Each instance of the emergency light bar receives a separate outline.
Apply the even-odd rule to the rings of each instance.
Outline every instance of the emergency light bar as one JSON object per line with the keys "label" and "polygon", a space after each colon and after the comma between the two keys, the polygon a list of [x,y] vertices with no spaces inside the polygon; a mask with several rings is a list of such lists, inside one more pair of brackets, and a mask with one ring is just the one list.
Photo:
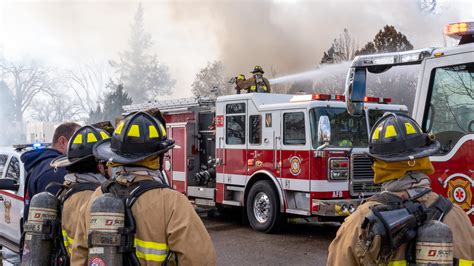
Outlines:
{"label": "emergency light bar", "polygon": [[297,95],[292,97],[290,101],[291,102],[311,101],[317,100],[326,101],[332,100],[335,101],[345,101],[345,96],[343,95],[320,94],[319,94],[310,94],[306,95]]}
{"label": "emergency light bar", "polygon": [[13,148],[18,151],[20,151],[27,148],[40,149],[45,148],[51,145],[51,143],[34,143],[32,144],[21,144],[13,145]]}
{"label": "emergency light bar", "polygon": [[459,23],[454,23],[446,25],[444,29],[444,34],[448,36],[456,39],[460,39],[459,45],[460,44],[473,43],[474,41],[474,22],[457,22]]}
{"label": "emergency light bar", "polygon": [[444,29],[444,34],[450,37],[456,38],[458,39],[465,35],[470,34],[474,34],[474,22],[461,22],[457,23],[454,23],[446,25]]}
{"label": "emergency light bar", "polygon": [[415,50],[403,52],[390,53],[359,56],[355,58],[351,66],[352,67],[360,67],[381,66],[404,65],[415,64],[419,64],[425,58],[430,56],[435,48],[427,48],[423,49]]}
{"label": "emergency light bar", "polygon": [[364,96],[364,102],[373,103],[391,103],[392,99],[391,98],[375,97],[366,96],[365,98]]}

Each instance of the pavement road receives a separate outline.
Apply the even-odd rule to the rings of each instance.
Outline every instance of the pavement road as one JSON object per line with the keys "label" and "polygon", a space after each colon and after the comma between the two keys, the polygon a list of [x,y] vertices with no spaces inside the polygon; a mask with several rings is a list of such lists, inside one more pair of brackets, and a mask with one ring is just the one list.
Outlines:
{"label": "pavement road", "polygon": [[[249,225],[242,225],[240,213],[231,212],[215,217],[211,217],[206,210],[197,210],[213,241],[217,256],[217,264],[226,266],[235,265],[241,266],[254,265],[326,265],[327,251],[329,244],[335,236],[338,228],[335,224],[328,223],[320,224],[286,224],[279,233],[273,234],[265,234],[254,231]],[[3,266],[12,265],[19,265],[18,257],[15,254],[5,249],[0,252],[0,257],[3,258]],[[0,266],[2,266],[2,260],[0,260]]]}
{"label": "pavement road", "polygon": [[287,224],[278,234],[265,234],[254,231],[249,225],[242,225],[240,222],[241,218],[238,214],[234,214],[215,217],[213,218],[201,213],[201,217],[213,241],[216,250],[218,265],[322,265],[326,265],[327,251],[329,244],[335,236],[338,228],[335,224]]}

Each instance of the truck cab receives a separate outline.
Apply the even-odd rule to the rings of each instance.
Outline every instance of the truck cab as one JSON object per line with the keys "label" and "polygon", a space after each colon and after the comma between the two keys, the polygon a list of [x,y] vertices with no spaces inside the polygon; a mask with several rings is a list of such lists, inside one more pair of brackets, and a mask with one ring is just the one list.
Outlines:
{"label": "truck cab", "polygon": [[474,203],[473,199],[474,183],[474,43],[474,22],[461,22],[447,25],[445,29],[446,35],[460,39],[459,45],[453,47],[435,48],[430,48],[404,52],[361,56],[355,58],[349,71],[346,83],[346,90],[348,111],[354,115],[358,115],[364,107],[364,99],[368,73],[376,74],[387,71],[393,67],[408,65],[419,65],[419,73],[412,116],[422,127],[427,132],[433,134],[441,144],[441,148],[438,153],[430,157],[435,169],[435,173],[431,175],[431,184],[434,191],[446,197],[463,209],[474,224]]}
{"label": "truck cab", "polygon": [[379,187],[372,183],[373,174],[369,158],[364,153],[368,145],[368,134],[371,124],[386,111],[399,112],[407,112],[406,106],[388,104],[389,99],[371,97],[374,102],[366,104],[365,115],[357,118],[349,115],[345,109],[344,96],[319,94],[310,95],[246,94],[239,96],[234,95],[219,97],[216,104],[216,117],[220,124],[216,125],[217,148],[216,153],[220,163],[216,166],[216,203],[221,204],[245,207],[250,224],[254,229],[266,232],[272,230],[281,213],[302,216],[315,216],[321,219],[332,219],[337,220],[348,215],[354,211],[362,199],[379,191]]}

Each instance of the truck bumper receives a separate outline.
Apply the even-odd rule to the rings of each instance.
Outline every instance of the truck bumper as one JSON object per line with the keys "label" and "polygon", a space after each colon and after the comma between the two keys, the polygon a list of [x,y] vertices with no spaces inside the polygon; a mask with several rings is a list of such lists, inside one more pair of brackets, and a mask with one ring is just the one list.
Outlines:
{"label": "truck bumper", "polygon": [[362,202],[362,199],[340,199],[330,200],[312,199],[312,215],[322,216],[335,217],[342,217],[347,216],[354,212],[357,208]]}

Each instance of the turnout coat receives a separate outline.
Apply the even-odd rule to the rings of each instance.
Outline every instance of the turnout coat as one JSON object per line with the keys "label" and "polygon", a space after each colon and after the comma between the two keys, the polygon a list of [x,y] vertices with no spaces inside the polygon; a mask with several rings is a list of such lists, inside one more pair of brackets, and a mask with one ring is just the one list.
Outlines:
{"label": "turnout coat", "polygon": [[[398,265],[396,266],[408,265],[405,259],[405,253],[406,245],[402,245],[399,249],[390,256],[387,261],[378,261],[377,257],[380,247],[380,238],[376,236],[370,248],[366,248],[362,232],[361,225],[365,217],[369,215],[371,206],[381,203],[373,201],[369,201],[358,207],[357,211],[350,215],[341,226],[338,231],[336,237],[330,245],[327,265]],[[459,260],[458,265],[472,266],[474,259],[474,230],[468,217],[460,207],[454,204],[453,208],[447,213],[442,222],[449,226],[453,234],[453,252],[454,258]],[[426,206],[430,206],[439,196],[437,193],[431,192],[417,200]],[[408,198],[405,192],[392,192],[403,198]]]}
{"label": "turnout coat", "polygon": [[[131,208],[136,224],[135,244],[136,254],[140,261],[141,265],[161,265],[170,250],[176,253],[179,265],[216,265],[215,251],[209,235],[201,220],[187,198],[182,194],[174,190],[166,189],[153,189],[142,194]],[[78,225],[74,240],[71,261],[71,265],[87,265],[88,250],[87,239],[89,230],[90,212],[91,205],[94,199],[103,194],[100,186],[92,195],[91,199],[82,209],[78,219]],[[134,182],[153,178],[149,176],[135,176]]]}

